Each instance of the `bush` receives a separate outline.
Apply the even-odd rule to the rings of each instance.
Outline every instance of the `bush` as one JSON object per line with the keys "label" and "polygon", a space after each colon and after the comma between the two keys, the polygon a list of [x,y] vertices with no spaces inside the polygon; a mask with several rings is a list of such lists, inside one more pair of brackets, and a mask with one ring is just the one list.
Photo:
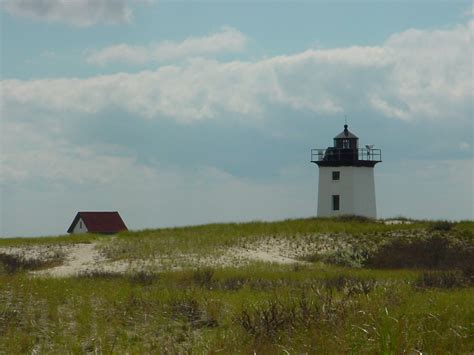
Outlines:
{"label": "bush", "polygon": [[119,279],[127,280],[132,284],[139,284],[144,286],[149,285],[158,280],[159,280],[159,274],[154,274],[149,272],[143,271],[139,271],[135,273],[128,274],[124,274],[117,272],[99,270],[93,271],[86,271],[81,273],[77,276],[78,278],[87,279],[116,280]]}
{"label": "bush", "polygon": [[455,224],[453,222],[445,221],[436,221],[438,222],[434,222],[429,226],[429,230],[432,231],[439,231],[444,232],[451,231]]}
{"label": "bush", "polygon": [[335,278],[326,279],[324,282],[324,286],[329,289],[335,289],[342,292],[346,295],[350,296],[356,294],[361,294],[359,293],[367,294],[373,290],[377,285],[377,281],[373,278],[366,279],[362,278],[354,277],[350,277],[341,275]]}
{"label": "bush", "polygon": [[84,279],[97,279],[110,280],[121,279],[125,276],[121,274],[116,272],[106,271],[100,271],[96,270],[94,271],[86,271],[82,272],[77,275],[77,278]]}
{"label": "bush", "polygon": [[252,306],[248,309],[243,309],[236,319],[239,324],[249,333],[254,336],[272,338],[276,336],[280,331],[285,330],[292,326],[296,318],[293,316],[295,312],[294,307],[289,306],[275,300],[271,300],[260,305]]}
{"label": "bush", "polygon": [[218,325],[218,323],[216,319],[207,314],[196,298],[192,296],[186,296],[175,299],[171,303],[171,314],[174,319],[181,319],[191,324],[191,326],[195,328],[208,327],[214,327]]}
{"label": "bush", "polygon": [[160,277],[159,274],[154,274],[150,272],[143,271],[139,271],[139,272],[131,274],[128,278],[131,283],[143,285],[150,285],[154,282],[158,281]]}
{"label": "bush", "polygon": [[474,263],[474,247],[471,243],[456,241],[452,241],[449,237],[441,235],[435,235],[422,239],[409,239],[405,238],[397,239],[383,245],[371,255],[370,254],[363,266],[378,268],[418,268],[441,269],[463,269]]}
{"label": "bush", "polygon": [[193,272],[192,278],[195,284],[199,286],[204,288],[211,289],[213,284],[214,269],[210,268],[205,268],[203,269],[197,269],[197,270]]}
{"label": "bush", "polygon": [[22,316],[19,310],[14,308],[12,304],[6,303],[0,306],[0,336],[7,332],[8,329],[13,328],[18,328],[21,323]]}
{"label": "bush", "polygon": [[52,259],[43,260],[37,259],[26,258],[22,256],[0,253],[0,274],[2,271],[7,274],[13,274],[17,272],[23,271],[36,270],[40,269],[54,266],[59,265],[62,261],[62,257],[58,256]]}
{"label": "bush", "polygon": [[322,290],[317,288],[312,296],[307,298],[307,294],[303,292],[301,296],[283,300],[273,299],[261,303],[250,305],[240,311],[234,319],[243,329],[256,338],[260,337],[264,338],[273,339],[283,332],[287,334],[297,329],[306,328],[316,326],[334,326],[344,324],[348,309],[354,303],[348,298],[336,298],[330,289]]}
{"label": "bush", "polygon": [[462,287],[466,287],[471,284],[470,279],[465,276],[463,272],[459,271],[430,271],[428,272],[423,272],[420,276],[415,282],[414,286],[420,288],[444,288],[448,289]]}
{"label": "bush", "polygon": [[171,307],[173,318],[183,318],[190,322],[196,322],[202,318],[202,311],[198,301],[192,297],[182,297],[184,298],[179,298],[171,302]]}
{"label": "bush", "polygon": [[351,246],[343,249],[342,248],[333,252],[324,254],[318,253],[310,254],[302,258],[302,260],[313,263],[320,262],[341,266],[348,267],[361,267],[365,262],[368,256],[369,252],[363,248]]}
{"label": "bush", "polygon": [[239,276],[234,276],[236,277],[230,277],[225,279],[220,282],[220,287],[224,290],[232,291],[236,291],[242,288],[248,281],[247,279]]}
{"label": "bush", "polygon": [[364,216],[348,214],[346,215],[342,215],[335,218],[337,221],[346,222],[369,223],[371,223],[375,222],[374,219]]}

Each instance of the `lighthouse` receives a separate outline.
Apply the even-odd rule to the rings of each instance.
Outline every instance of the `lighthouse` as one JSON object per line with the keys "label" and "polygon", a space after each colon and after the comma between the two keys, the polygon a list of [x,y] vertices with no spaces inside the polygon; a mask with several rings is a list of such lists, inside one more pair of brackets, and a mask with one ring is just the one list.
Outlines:
{"label": "lighthouse", "polygon": [[375,165],[381,161],[381,149],[373,149],[373,145],[367,145],[363,148],[359,148],[358,137],[349,131],[346,123],[343,131],[334,138],[332,147],[311,150],[311,162],[317,164],[319,168],[318,199],[318,217],[330,217],[344,215],[357,215],[376,218],[376,206],[374,172]]}

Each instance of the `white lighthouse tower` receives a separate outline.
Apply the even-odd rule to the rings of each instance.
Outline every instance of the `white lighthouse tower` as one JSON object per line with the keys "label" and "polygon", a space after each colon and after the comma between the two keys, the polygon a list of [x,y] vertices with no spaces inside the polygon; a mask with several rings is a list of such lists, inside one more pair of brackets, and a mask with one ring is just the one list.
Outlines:
{"label": "white lighthouse tower", "polygon": [[342,215],[357,215],[376,218],[376,207],[374,173],[374,166],[381,161],[381,149],[375,149],[370,145],[366,145],[364,149],[358,147],[358,137],[349,131],[346,123],[343,131],[334,138],[334,145],[325,149],[311,149],[311,161],[319,166],[318,205],[318,217],[330,217]]}

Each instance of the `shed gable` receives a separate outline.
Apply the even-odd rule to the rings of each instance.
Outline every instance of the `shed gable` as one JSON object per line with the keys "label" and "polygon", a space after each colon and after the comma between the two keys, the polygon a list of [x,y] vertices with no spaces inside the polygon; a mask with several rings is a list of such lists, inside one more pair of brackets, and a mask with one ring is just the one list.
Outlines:
{"label": "shed gable", "polygon": [[125,224],[117,211],[111,212],[78,212],[68,230],[68,233],[77,233],[76,230],[81,230],[81,233],[88,232],[94,233],[113,234],[122,231],[128,230]]}

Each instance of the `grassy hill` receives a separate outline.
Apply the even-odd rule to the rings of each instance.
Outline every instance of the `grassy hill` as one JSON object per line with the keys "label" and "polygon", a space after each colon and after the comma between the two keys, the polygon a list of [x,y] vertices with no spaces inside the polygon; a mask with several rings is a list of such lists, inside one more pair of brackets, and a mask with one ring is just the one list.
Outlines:
{"label": "grassy hill", "polygon": [[[347,217],[338,219],[303,219],[272,222],[231,223],[127,232],[113,237],[93,235],[6,239],[0,241],[0,354],[27,352],[54,353],[246,353],[390,353],[413,352],[442,353],[468,353],[474,351],[474,223],[469,221],[455,223],[422,221],[408,221],[404,224],[389,224],[360,218]],[[77,260],[85,250],[96,258],[79,265]],[[69,274],[54,274],[58,270],[74,270]]]}

